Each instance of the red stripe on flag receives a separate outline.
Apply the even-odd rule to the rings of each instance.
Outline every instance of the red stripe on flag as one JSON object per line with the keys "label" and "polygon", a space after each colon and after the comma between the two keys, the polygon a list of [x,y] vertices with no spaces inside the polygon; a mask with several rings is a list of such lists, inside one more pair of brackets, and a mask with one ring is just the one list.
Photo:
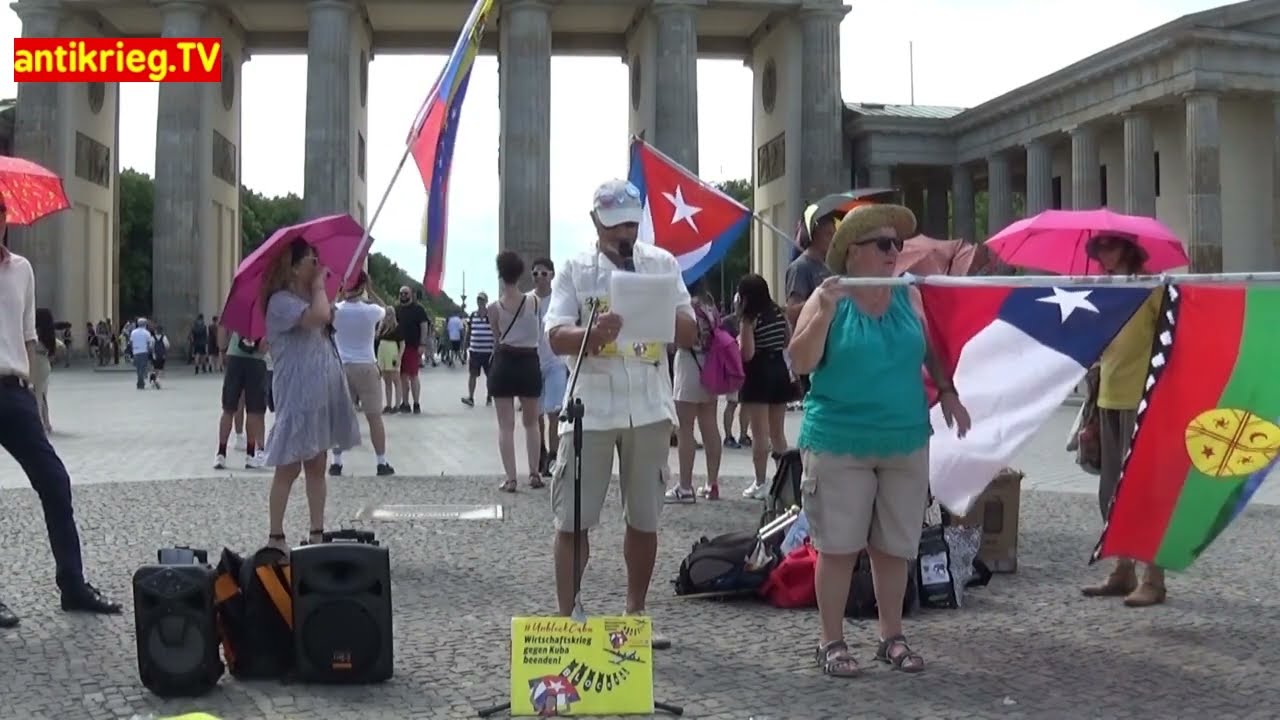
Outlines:
{"label": "red stripe on flag", "polygon": [[1178,287],[1181,294],[1173,343],[1165,369],[1147,399],[1148,404],[1133,443],[1099,549],[1099,557],[1155,558],[1164,538],[1192,466],[1186,450],[1186,429],[1197,414],[1216,407],[1235,367],[1243,326],[1246,294],[1242,292],[1220,292],[1211,287],[1202,293],[1196,287]]}
{"label": "red stripe on flag", "polygon": [[437,96],[428,100],[430,107],[426,110],[426,115],[417,135],[411,140],[410,151],[425,187],[429,193],[434,173],[437,151],[446,113],[446,104]]}

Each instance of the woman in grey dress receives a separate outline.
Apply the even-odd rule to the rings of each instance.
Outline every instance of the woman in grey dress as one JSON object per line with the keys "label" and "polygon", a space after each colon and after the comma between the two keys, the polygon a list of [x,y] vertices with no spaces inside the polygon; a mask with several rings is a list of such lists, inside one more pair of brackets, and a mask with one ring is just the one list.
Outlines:
{"label": "woman in grey dress", "polygon": [[322,539],[326,494],[325,472],[328,449],[346,450],[359,444],[360,433],[340,360],[326,330],[333,312],[324,284],[329,269],[319,266],[315,249],[299,238],[279,255],[261,290],[265,308],[266,334],[274,365],[272,391],[275,407],[275,420],[266,443],[266,464],[275,468],[269,500],[269,545],[286,550],[288,546],[283,529],[283,520],[292,486],[300,471],[304,474],[310,519],[310,542],[318,542]]}

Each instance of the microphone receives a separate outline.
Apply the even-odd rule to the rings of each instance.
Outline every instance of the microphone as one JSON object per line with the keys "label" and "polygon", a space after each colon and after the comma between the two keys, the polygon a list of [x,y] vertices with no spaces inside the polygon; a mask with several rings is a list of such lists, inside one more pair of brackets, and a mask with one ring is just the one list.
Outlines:
{"label": "microphone", "polygon": [[631,272],[635,272],[635,265],[633,257],[633,244],[629,241],[619,241],[618,246],[618,252],[622,261],[622,269]]}

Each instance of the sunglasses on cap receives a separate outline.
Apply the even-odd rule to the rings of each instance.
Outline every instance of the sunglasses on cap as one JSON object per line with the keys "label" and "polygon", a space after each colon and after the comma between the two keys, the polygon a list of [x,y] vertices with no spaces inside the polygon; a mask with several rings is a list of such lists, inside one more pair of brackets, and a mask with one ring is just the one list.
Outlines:
{"label": "sunglasses on cap", "polygon": [[904,241],[895,236],[880,236],[857,241],[854,244],[858,246],[874,245],[882,252],[887,253],[891,248],[900,252],[904,245]]}
{"label": "sunglasses on cap", "polygon": [[613,193],[602,193],[597,195],[595,199],[596,207],[603,209],[610,209],[623,206],[632,207],[641,197],[640,190],[633,184],[628,182],[618,186]]}

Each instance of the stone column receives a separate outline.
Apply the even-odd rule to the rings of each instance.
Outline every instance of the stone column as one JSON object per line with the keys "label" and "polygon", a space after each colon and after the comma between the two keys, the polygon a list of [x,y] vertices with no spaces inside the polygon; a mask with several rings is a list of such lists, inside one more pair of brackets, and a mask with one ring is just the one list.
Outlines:
{"label": "stone column", "polygon": [[1123,114],[1124,140],[1124,176],[1125,210],[1126,214],[1156,217],[1154,150],[1154,140],[1150,116],[1144,111],[1130,111]]}
{"label": "stone column", "polygon": [[[892,167],[887,165],[872,165],[868,167],[868,187],[875,189],[883,189],[892,187]],[[815,201],[819,196],[814,196]]]}
{"label": "stone column", "polygon": [[[23,82],[18,84],[13,143],[14,154],[61,174],[67,140],[60,132],[60,119],[65,109],[60,84]],[[64,212],[44,219],[29,227],[11,226],[8,230],[8,240],[13,251],[26,257],[32,265],[36,281],[36,306],[52,308],[59,319],[63,319],[58,307],[62,265],[60,252],[69,213]],[[39,5],[15,4],[14,8],[22,22],[22,38],[61,38],[62,22],[67,18],[60,2],[51,2]]]}
{"label": "stone column", "polygon": [[341,212],[356,212],[351,206],[353,182],[356,170],[352,165],[355,124],[352,114],[353,80],[352,66],[354,5],[348,0],[310,0],[307,5],[308,17],[307,53],[307,88],[305,110],[304,183],[304,220]]}
{"label": "stone column", "polygon": [[1090,126],[1077,126],[1070,131],[1071,143],[1072,177],[1072,207],[1077,210],[1096,209],[1101,206],[1100,185],[1100,169],[1096,130]]}
{"label": "stone column", "polygon": [[652,141],[655,147],[696,174],[698,170],[697,35],[697,8],[687,2],[676,0],[658,1],[652,6],[656,43],[655,66],[656,93],[654,99],[655,115]]}
{"label": "stone column", "polygon": [[948,225],[949,193],[948,181],[945,176],[940,176],[935,169],[929,177],[926,189],[926,203],[925,216],[922,221],[923,232],[929,236],[941,239],[951,239]]}
{"label": "stone column", "polygon": [[840,89],[840,23],[849,8],[839,7],[801,9],[797,15],[800,32],[801,103],[800,170],[801,197],[808,203],[824,195],[847,189],[847,184],[841,176],[843,148],[843,115],[844,103]]}
{"label": "stone column", "polygon": [[914,213],[917,219],[917,232],[924,232],[925,214],[925,188],[922,182],[914,180],[910,182],[903,183],[902,192],[904,205]]}
{"label": "stone column", "polygon": [[520,252],[528,268],[533,259],[550,254],[550,122],[551,38],[550,5],[532,0],[518,0],[502,4],[499,29],[499,82],[500,133],[499,168],[501,187],[499,248]]}
{"label": "stone column", "polygon": [[1028,217],[1036,215],[1047,210],[1053,209],[1053,191],[1052,146],[1044,139],[1036,139],[1026,145],[1026,213]]}
{"label": "stone column", "polygon": [[1188,252],[1191,272],[1208,273],[1223,272],[1223,228],[1220,172],[1220,135],[1219,98],[1216,92],[1196,91],[1185,95],[1186,157],[1186,173],[1188,185]]}
{"label": "stone column", "polygon": [[[208,310],[200,306],[204,264],[204,244],[215,242],[215,237],[201,237],[203,212],[202,171],[208,172],[210,147],[202,140],[201,125],[205,86],[198,83],[163,83],[159,86],[156,139],[152,255],[152,308],[158,322],[171,329],[189,327],[193,317]],[[203,37],[206,8],[203,3],[182,0],[162,5],[162,37]]]}
{"label": "stone column", "polygon": [[966,165],[954,165],[951,171],[952,221],[949,239],[962,239],[976,242],[980,240],[975,237],[975,213],[973,180],[971,170]]}
{"label": "stone column", "polygon": [[988,216],[987,233],[988,237],[993,236],[1013,221],[1013,203],[1011,166],[1008,157],[1002,153],[995,153],[987,157],[988,177]]}

